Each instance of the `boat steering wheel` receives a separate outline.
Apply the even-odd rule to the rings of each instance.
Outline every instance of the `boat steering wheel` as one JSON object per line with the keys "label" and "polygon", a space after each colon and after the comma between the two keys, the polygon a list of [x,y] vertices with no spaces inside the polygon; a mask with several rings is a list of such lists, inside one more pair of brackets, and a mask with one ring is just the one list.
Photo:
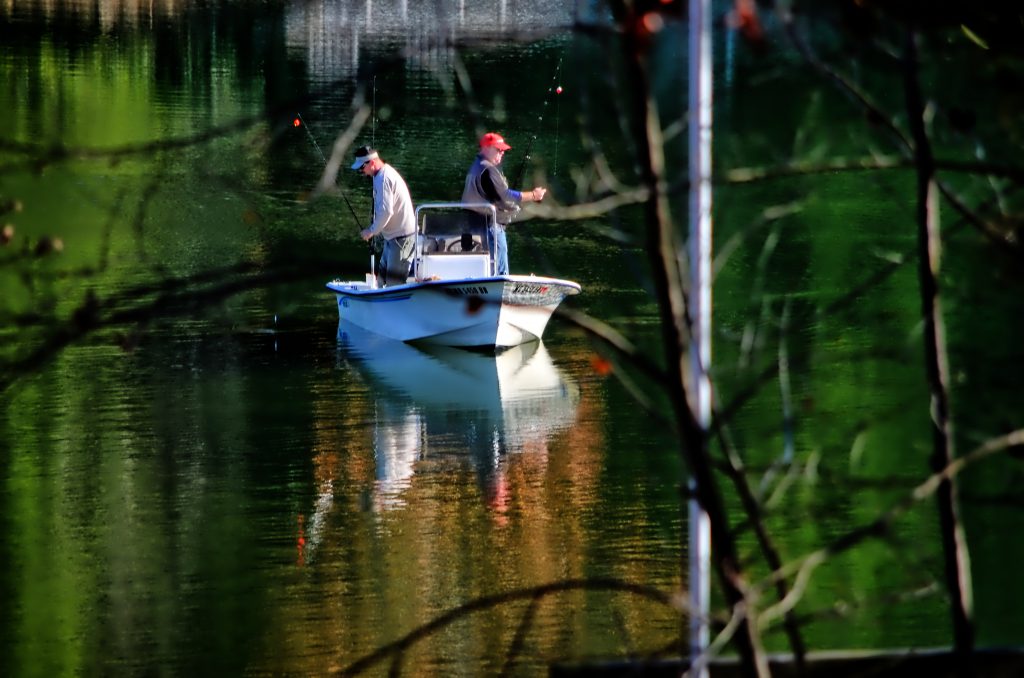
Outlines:
{"label": "boat steering wheel", "polygon": [[467,249],[462,247],[463,243],[461,239],[455,240],[447,246],[446,251],[451,252],[455,251],[466,252],[473,252],[481,250],[481,245],[478,241],[473,241],[472,246]]}

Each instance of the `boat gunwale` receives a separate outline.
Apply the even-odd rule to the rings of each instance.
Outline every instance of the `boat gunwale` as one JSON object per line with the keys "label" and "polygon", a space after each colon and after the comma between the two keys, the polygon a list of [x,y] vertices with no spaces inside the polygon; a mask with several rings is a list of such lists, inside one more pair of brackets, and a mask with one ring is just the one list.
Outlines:
{"label": "boat gunwale", "polygon": [[[383,296],[389,294],[409,293],[419,289],[430,288],[439,288],[498,282],[505,283],[540,283],[568,288],[567,297],[582,292],[581,286],[576,282],[563,279],[529,275],[506,275],[475,278],[431,280],[408,282],[400,285],[377,288],[365,287],[365,282],[356,280],[348,281],[335,280],[327,283],[326,287],[337,294],[341,294],[349,296]],[[346,289],[342,286],[359,285],[364,289],[354,288]]]}

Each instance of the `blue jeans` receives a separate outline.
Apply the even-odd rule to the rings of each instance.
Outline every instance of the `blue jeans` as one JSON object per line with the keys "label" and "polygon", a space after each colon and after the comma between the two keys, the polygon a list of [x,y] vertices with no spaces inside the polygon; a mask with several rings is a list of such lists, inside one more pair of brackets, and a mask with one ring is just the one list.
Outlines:
{"label": "blue jeans", "polygon": [[509,275],[509,269],[508,250],[505,229],[496,225],[491,228],[492,239],[494,246],[494,257],[496,265],[496,275]]}

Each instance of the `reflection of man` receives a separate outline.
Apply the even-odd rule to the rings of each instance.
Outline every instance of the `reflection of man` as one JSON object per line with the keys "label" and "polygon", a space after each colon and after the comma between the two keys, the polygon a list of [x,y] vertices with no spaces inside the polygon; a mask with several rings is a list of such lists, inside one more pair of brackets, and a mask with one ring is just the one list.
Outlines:
{"label": "reflection of man", "polygon": [[417,460],[422,456],[422,426],[419,413],[405,407],[404,403],[391,404],[379,399],[377,425],[374,430],[373,443],[375,465],[374,506],[380,510],[394,509],[406,505],[401,494],[411,486]]}
{"label": "reflection of man", "polygon": [[359,171],[365,176],[372,177],[374,218],[370,226],[359,233],[366,241],[380,233],[384,238],[385,242],[381,260],[381,275],[384,285],[404,284],[407,280],[414,252],[415,219],[413,205],[407,185],[399,173],[391,166],[382,161],[375,149],[364,146],[357,150],[352,169]]}
{"label": "reflection of man", "polygon": [[507,275],[509,271],[507,245],[505,229],[515,216],[523,202],[540,202],[546,193],[546,188],[537,187],[529,191],[520,191],[509,188],[506,178],[499,168],[505,152],[512,148],[498,133],[486,133],[479,142],[480,151],[467,174],[462,199],[462,203],[490,203],[494,205],[497,215],[497,223],[492,231],[497,269],[497,275]]}

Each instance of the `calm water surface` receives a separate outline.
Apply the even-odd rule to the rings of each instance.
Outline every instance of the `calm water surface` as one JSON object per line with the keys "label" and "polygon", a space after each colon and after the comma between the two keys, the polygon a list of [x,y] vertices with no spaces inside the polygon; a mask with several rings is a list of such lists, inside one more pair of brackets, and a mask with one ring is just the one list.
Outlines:
{"label": "calm water surface", "polygon": [[[562,31],[517,43],[494,32],[569,23],[574,7],[532,3],[457,4],[439,19],[415,3],[275,3],[163,8],[43,3],[0,9],[0,137],[18,143],[106,149],[224,129],[210,141],[121,157],[53,162],[37,173],[17,147],[0,151],[0,197],[21,200],[12,248],[32,249],[42,236],[62,238],[59,256],[4,259],[2,356],[19,366],[94,294],[104,312],[153,301],[158,309],[78,338],[21,374],[4,395],[0,429],[0,675],[238,674],[326,675],[472,599],[566,579],[614,577],[671,591],[681,584],[680,468],[672,435],[633,395],[659,401],[655,388],[619,365],[617,381],[585,336],[556,319],[542,342],[494,355],[412,348],[341,326],[323,282],[337,275],[362,275],[368,252],[340,195],[305,200],[323,166],[310,134],[325,153],[348,122],[360,72],[374,116],[357,141],[374,143],[405,176],[417,201],[456,199],[480,130],[499,129],[513,142],[512,166],[536,134],[524,182],[546,183],[560,202],[575,203],[595,182],[585,137],[591,137],[614,166],[630,152],[613,113],[607,45]],[[886,187],[862,178],[836,177],[810,187],[799,181],[719,192],[718,250],[730,252],[716,283],[716,376],[725,402],[772,365],[785,365],[742,410],[730,432],[746,454],[786,560],[821,546],[874,517],[925,476],[928,435],[914,270],[905,266],[850,303],[831,305],[913,245],[913,230],[891,227],[910,212],[909,176]],[[814,648],[925,646],[949,642],[945,604],[932,583],[940,568],[931,505],[898,524],[892,537],[822,567],[798,612],[830,612],[805,630]],[[529,222],[511,231],[512,268],[578,280],[585,292],[571,303],[624,331],[642,349],[656,354],[658,333],[638,239],[605,237],[611,227],[636,236],[635,213],[587,222]],[[625,594],[568,592],[546,598],[538,607],[514,671],[538,674],[549,661],[646,653],[669,646],[680,622],[668,609]],[[467,616],[411,648],[401,664],[413,674],[484,674],[500,672],[528,607],[518,601]],[[742,57],[723,36],[720,154],[759,163],[786,134],[779,119],[796,115],[793,102],[745,81]],[[998,564],[1014,552],[1020,515],[989,512],[981,501],[967,511],[975,553],[982,640],[1006,643],[1021,631],[1012,604],[1023,592]],[[967,417],[965,447],[1014,419],[1013,379],[988,367],[968,328],[985,324],[967,293],[952,303],[951,333],[962,385],[982,383],[992,403]],[[308,264],[308,275],[220,295],[215,288],[240,263],[271,271],[283,262]],[[682,70],[672,65],[656,77],[667,121],[681,110]],[[988,286],[984,253],[967,241],[956,275]],[[1012,464],[976,478],[975,495],[996,495],[1020,475]],[[360,215],[368,212],[368,185],[345,173],[338,184]],[[787,220],[757,225],[760,209],[802,200]],[[988,349],[1019,358],[1018,337],[1000,328]],[[680,32],[658,49],[674,65],[684,49]],[[458,49],[431,41],[437,31],[465,42]],[[740,528],[741,547],[754,552],[753,538]],[[575,96],[552,96],[554,82]]]}

